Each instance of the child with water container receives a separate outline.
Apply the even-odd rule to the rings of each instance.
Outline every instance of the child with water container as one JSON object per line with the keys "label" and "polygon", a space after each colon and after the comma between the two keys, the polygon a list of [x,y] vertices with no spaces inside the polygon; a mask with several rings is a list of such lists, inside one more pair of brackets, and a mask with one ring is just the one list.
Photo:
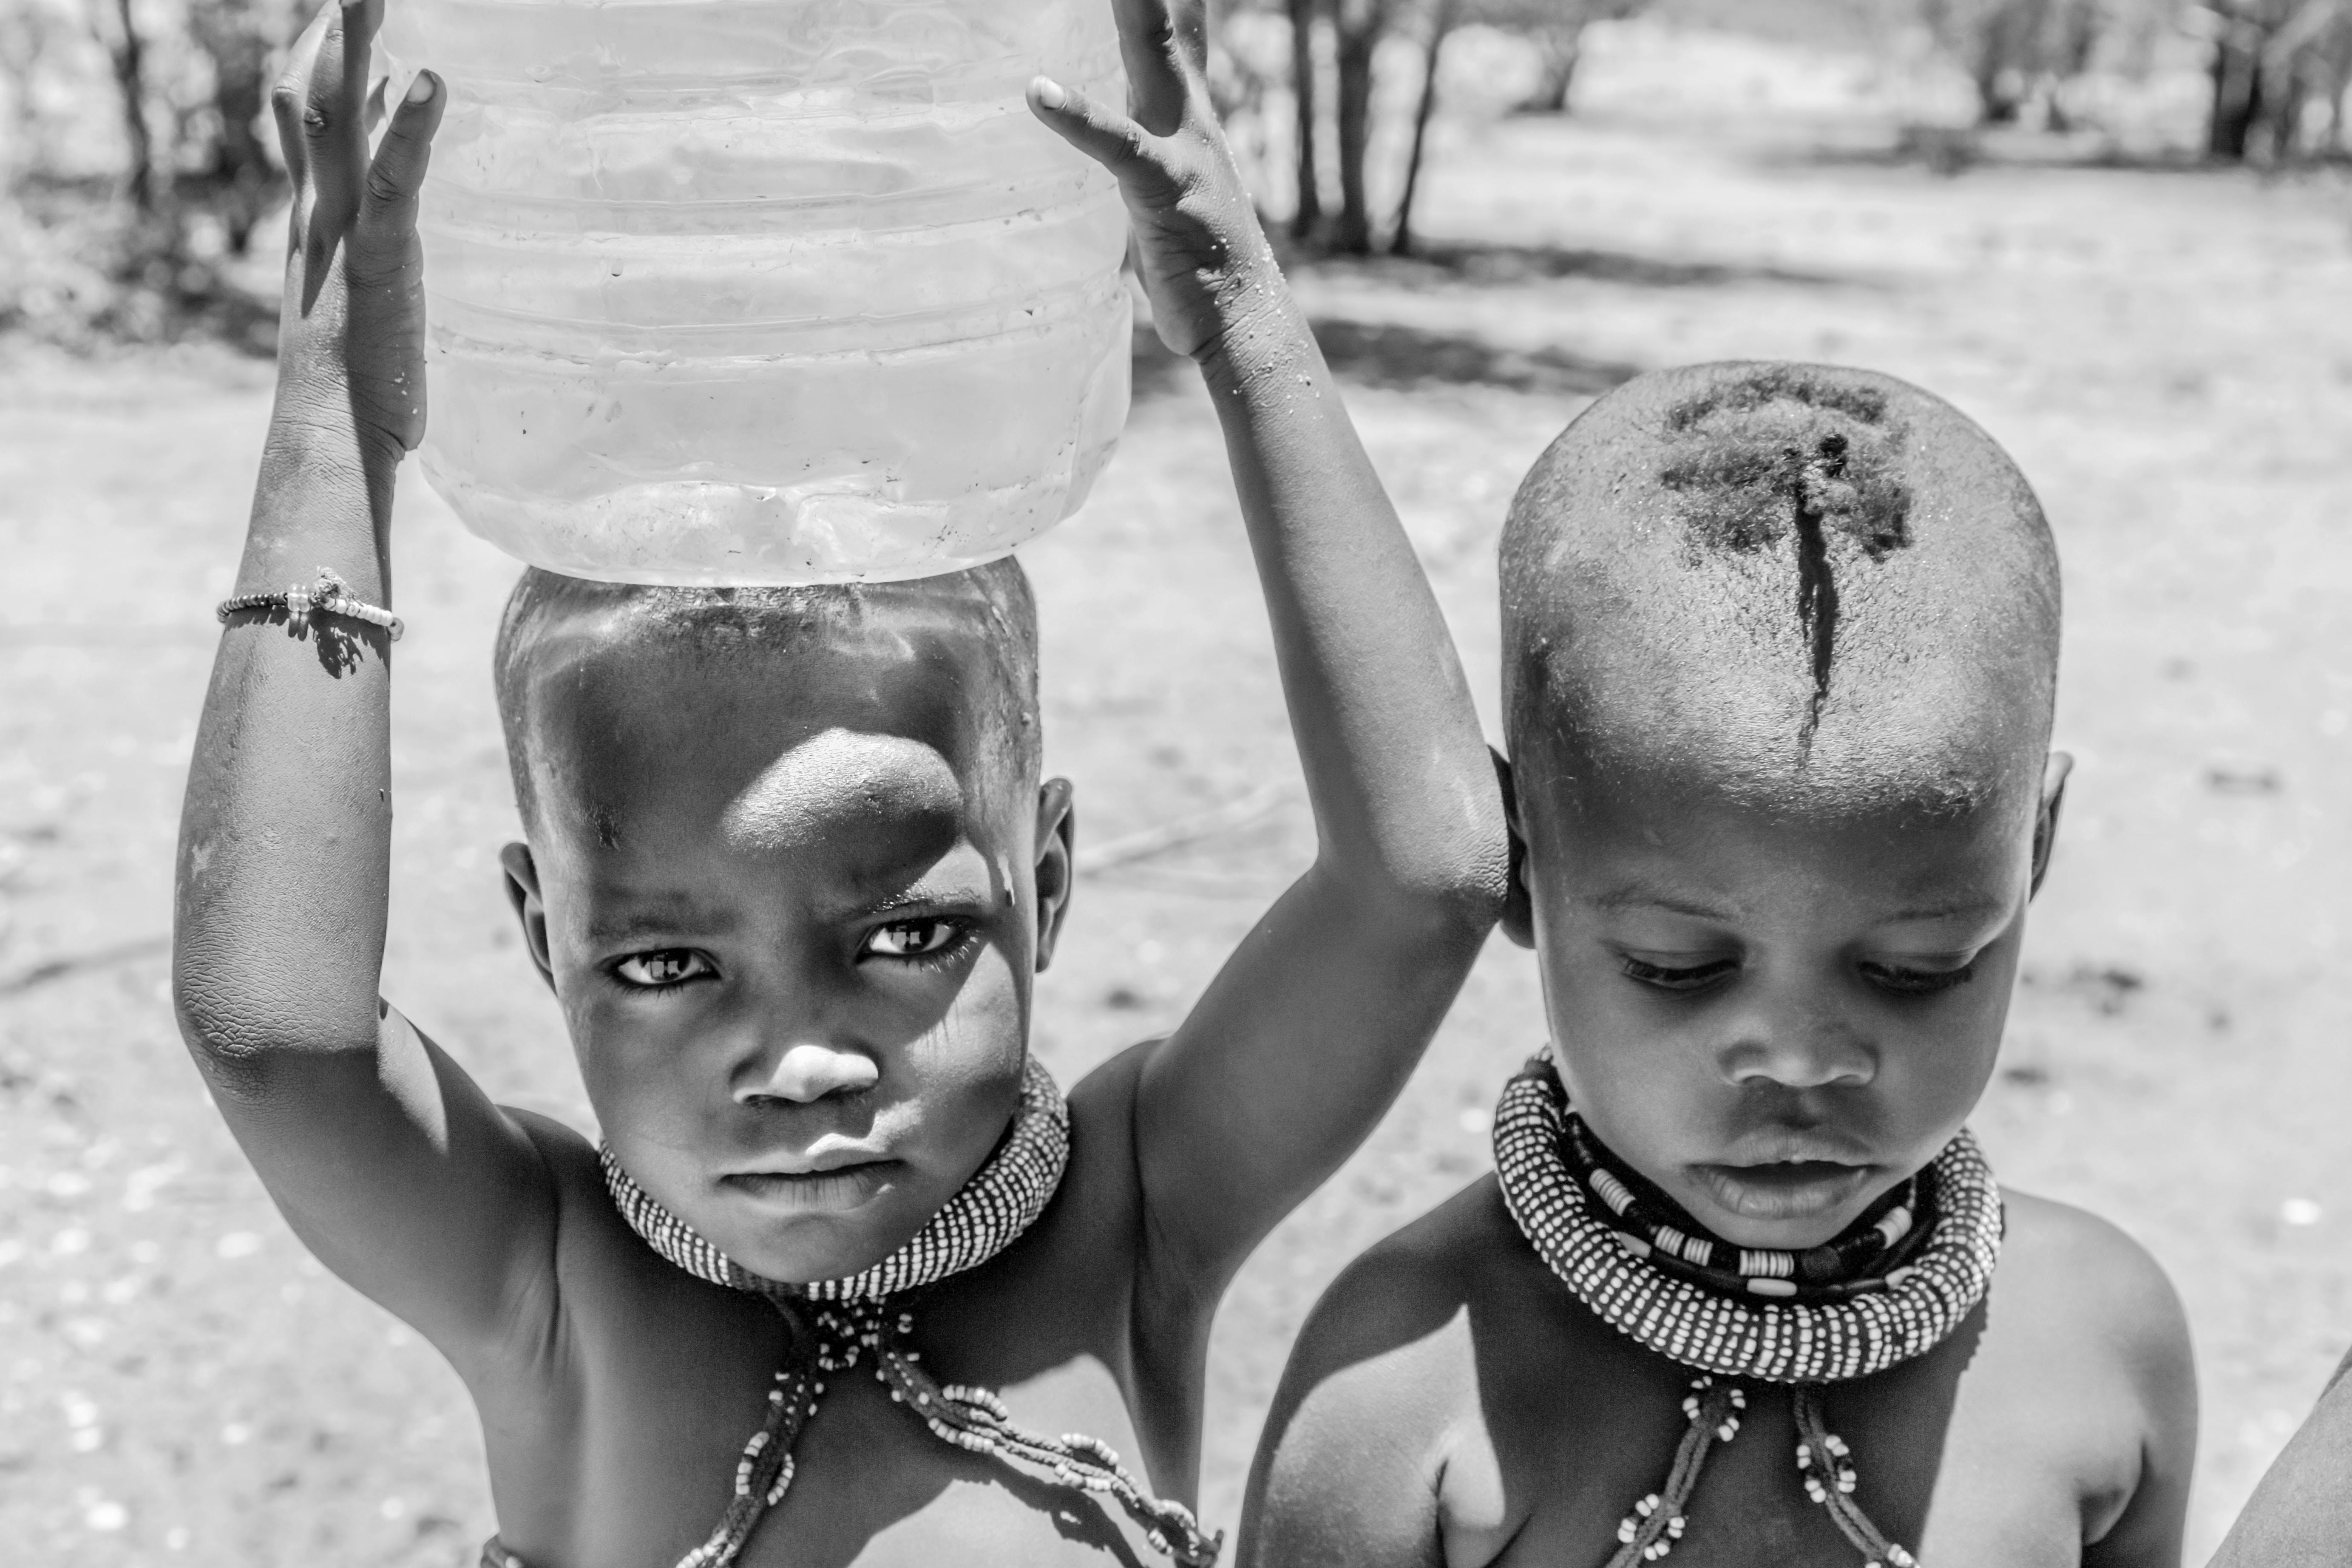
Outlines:
{"label": "child with water container", "polygon": [[1035,115],[1118,176],[1162,337],[1201,364],[1223,421],[1319,835],[1317,860],[1265,915],[1172,1035],[1122,1053],[1064,1093],[1028,1052],[1033,988],[1068,913],[1076,849],[1070,785],[1039,776],[1035,631],[1029,587],[1011,559],[916,581],[804,588],[642,587],[526,572],[499,629],[496,678],[525,837],[502,861],[526,950],[562,1008],[602,1138],[489,1101],[458,1062],[377,994],[389,887],[392,480],[424,426],[417,195],[447,91],[429,69],[414,78],[371,155],[364,120],[376,0],[323,13],[300,40],[275,106],[296,189],[276,407],[193,767],[179,855],[174,992],[184,1034],[219,1108],[296,1233],[336,1273],[426,1335],[461,1374],[480,1415],[499,1529],[484,1563],[543,1568],[1212,1561],[1218,1546],[1192,1518],[1210,1318],[1243,1257],[1368,1133],[1424,1047],[1501,905],[1507,843],[1494,774],[1434,601],[1254,222],[1187,47],[1161,0],[1119,0],[1130,114],[1039,79]]}

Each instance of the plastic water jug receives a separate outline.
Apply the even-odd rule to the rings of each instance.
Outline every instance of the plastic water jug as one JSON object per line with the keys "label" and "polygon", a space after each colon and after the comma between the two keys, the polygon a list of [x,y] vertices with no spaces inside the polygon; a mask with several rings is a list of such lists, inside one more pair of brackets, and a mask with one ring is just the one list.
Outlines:
{"label": "plastic water jug", "polygon": [[1022,93],[1037,72],[1123,103],[1115,26],[1107,0],[394,0],[382,34],[396,77],[430,65],[449,85],[421,212],[429,317],[426,478],[474,531],[513,555],[568,575],[656,584],[773,584],[922,576],[1000,556],[1077,508],[1117,440],[1129,398],[1129,298],[1119,272],[1127,226],[1114,182],[1033,117]]}

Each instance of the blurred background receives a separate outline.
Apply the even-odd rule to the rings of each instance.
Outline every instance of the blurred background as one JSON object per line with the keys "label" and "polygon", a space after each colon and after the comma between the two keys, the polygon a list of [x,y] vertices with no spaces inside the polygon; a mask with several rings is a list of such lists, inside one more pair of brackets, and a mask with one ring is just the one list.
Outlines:
{"label": "blurred background", "polygon": [[[2352,330],[2351,0],[1298,0],[1213,16],[1216,90],[1285,260],[1440,594],[1495,730],[1494,541],[1517,477],[1589,398],[1646,367],[1748,354],[1844,361],[1906,375],[1957,402],[2011,448],[2042,491],[2064,553],[2069,602],[2059,739],[2080,761],[1999,1072],[1976,1123],[2005,1180],[2105,1214],[2153,1248],[2180,1288],[2198,1333],[2206,1410],[2190,1561],[2201,1562],[2352,1339]],[[164,989],[172,837],[195,717],[268,414],[284,196],[266,90],[304,11],[284,0],[0,0],[0,1561],[44,1564],[468,1565],[492,1523],[470,1407],[434,1352],[302,1255],[217,1123],[175,1037]],[[1064,1079],[1172,1022],[1312,845],[1255,586],[1206,396],[1144,331],[1126,443],[1084,513],[1024,552],[1043,602],[1049,765],[1076,781],[1086,870],[1070,936],[1041,990],[1038,1051]],[[486,673],[497,607],[515,573],[412,478],[400,496],[395,900],[385,988],[502,1099],[590,1124],[559,1022],[512,938],[494,853],[516,831]],[[1203,1506],[1230,1525],[1264,1404],[1300,1316],[1346,1258],[1484,1170],[1491,1098],[1543,1029],[1529,964],[1497,942],[1402,1100],[1366,1149],[1257,1255],[1225,1305],[1215,1344]]]}

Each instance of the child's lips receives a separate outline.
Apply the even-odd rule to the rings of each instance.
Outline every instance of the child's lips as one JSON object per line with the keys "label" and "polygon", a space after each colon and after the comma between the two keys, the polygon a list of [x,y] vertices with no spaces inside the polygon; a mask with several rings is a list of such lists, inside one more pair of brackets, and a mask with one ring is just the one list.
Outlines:
{"label": "child's lips", "polygon": [[1825,1214],[1845,1204],[1871,1178],[1875,1166],[1826,1160],[1802,1160],[1747,1164],[1701,1164],[1690,1168],[1712,1194],[1727,1211],[1758,1221],[1800,1220]]}
{"label": "child's lips", "polygon": [[873,1159],[843,1163],[828,1163],[827,1168],[801,1171],[758,1171],[732,1173],[721,1178],[721,1185],[771,1206],[796,1213],[840,1213],[860,1207],[882,1191],[901,1168],[899,1161]]}

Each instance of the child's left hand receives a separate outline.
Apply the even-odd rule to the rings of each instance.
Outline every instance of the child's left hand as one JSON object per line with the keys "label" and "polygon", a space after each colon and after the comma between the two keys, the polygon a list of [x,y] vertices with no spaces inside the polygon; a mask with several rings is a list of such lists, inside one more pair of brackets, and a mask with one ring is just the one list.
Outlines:
{"label": "child's left hand", "polygon": [[1181,27],[1169,0],[1114,0],[1129,89],[1129,113],[1122,114],[1042,76],[1032,82],[1027,98],[1034,112],[1066,140],[1109,170],[1120,183],[1136,234],[1141,273],[1160,337],[1171,349],[1201,361],[1233,345],[1234,331],[1281,307],[1287,294],[1218,122],[1197,58],[1198,11],[1190,9]]}

